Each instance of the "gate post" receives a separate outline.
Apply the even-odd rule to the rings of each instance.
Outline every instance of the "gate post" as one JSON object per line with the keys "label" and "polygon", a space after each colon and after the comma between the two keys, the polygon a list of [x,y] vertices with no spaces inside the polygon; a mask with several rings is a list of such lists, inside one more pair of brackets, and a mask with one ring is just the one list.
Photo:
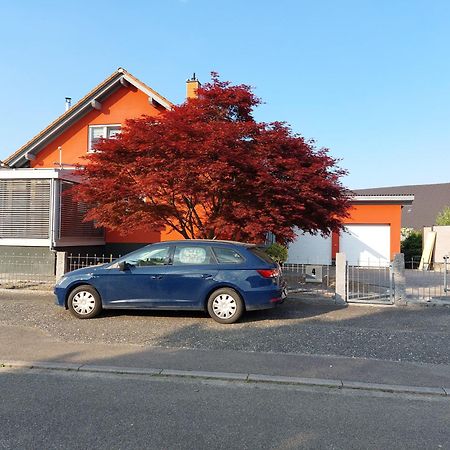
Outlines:
{"label": "gate post", "polygon": [[335,300],[335,304],[346,304],[346,286],[347,268],[347,264],[346,257],[345,253],[336,253],[336,277]]}
{"label": "gate post", "polygon": [[56,281],[58,281],[60,277],[62,277],[66,271],[66,259],[67,253],[65,252],[57,252],[56,255]]}
{"label": "gate post", "polygon": [[393,273],[394,300],[394,304],[397,306],[406,306],[407,304],[406,292],[405,269],[404,254],[400,253],[394,254],[394,259],[392,263]]}

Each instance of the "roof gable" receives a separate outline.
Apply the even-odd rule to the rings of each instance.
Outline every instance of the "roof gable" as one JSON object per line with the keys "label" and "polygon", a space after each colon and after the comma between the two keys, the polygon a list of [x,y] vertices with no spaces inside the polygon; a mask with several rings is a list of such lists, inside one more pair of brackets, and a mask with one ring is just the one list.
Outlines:
{"label": "roof gable", "polygon": [[24,167],[27,163],[27,156],[31,154],[36,155],[39,151],[56,138],[77,121],[92,110],[101,108],[101,104],[104,99],[121,87],[133,86],[147,95],[151,103],[156,106],[159,105],[166,109],[171,109],[173,105],[170,101],[126,71],[125,69],[120,68],[93,89],[75,104],[39,133],[14,153],[4,160],[11,167]]}

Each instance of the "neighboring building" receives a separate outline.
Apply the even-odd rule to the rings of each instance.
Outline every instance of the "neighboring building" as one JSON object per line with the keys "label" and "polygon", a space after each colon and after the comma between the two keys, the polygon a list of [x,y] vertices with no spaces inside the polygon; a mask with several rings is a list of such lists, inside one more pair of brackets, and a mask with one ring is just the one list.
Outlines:
{"label": "neighboring building", "polygon": [[355,190],[355,195],[363,195],[367,194],[378,195],[383,195],[402,194],[406,193],[414,195],[414,202],[403,209],[402,214],[402,227],[413,228],[417,230],[421,230],[426,226],[433,226],[437,215],[443,208],[450,205],[450,183],[442,183],[438,184],[410,185]]}
{"label": "neighboring building", "polygon": [[395,253],[400,253],[400,237],[402,208],[413,203],[414,195],[355,195],[352,200],[352,207],[349,212],[349,217],[344,220],[346,231],[326,237],[320,235],[298,234],[298,238],[289,246],[289,257],[287,263],[300,264],[331,264],[335,257],[337,252],[345,252],[348,262],[353,265],[372,266],[385,266],[389,264]]}
{"label": "neighboring building", "polygon": [[[113,138],[120,130],[126,120],[146,114],[152,116],[172,107],[172,103],[123,69],[119,68],[73,106],[67,105],[67,110],[46,128],[5,160],[0,171],[0,246],[4,252],[17,247],[75,250],[85,247],[99,246],[97,250],[115,253],[122,253],[151,242],[159,241],[166,236],[149,228],[136,230],[130,235],[122,236],[117,232],[95,228],[92,223],[83,222],[84,208],[64,193],[72,183],[77,181],[72,173],[75,164],[83,162],[83,157],[91,151],[93,145],[100,138]],[[199,84],[196,79],[187,81],[187,96],[194,96]]]}

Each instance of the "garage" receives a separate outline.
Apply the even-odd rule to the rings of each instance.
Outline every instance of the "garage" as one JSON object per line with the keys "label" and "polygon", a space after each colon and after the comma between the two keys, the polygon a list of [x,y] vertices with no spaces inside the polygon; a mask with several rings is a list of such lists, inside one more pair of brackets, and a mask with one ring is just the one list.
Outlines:
{"label": "garage", "polygon": [[388,266],[395,254],[400,252],[401,211],[404,205],[411,205],[414,199],[413,195],[406,194],[377,196],[373,195],[353,195],[347,217],[343,219],[346,232],[333,231],[330,237],[324,237],[320,235],[313,235],[297,230],[295,241],[289,245],[287,264],[295,264],[330,265],[335,259],[338,252],[346,253],[348,264],[366,266]]}
{"label": "garage", "polygon": [[390,262],[390,240],[391,232],[390,225],[386,224],[354,224],[345,226],[345,231],[340,234],[340,252],[345,253],[349,264],[363,266],[388,266]]}
{"label": "garage", "polygon": [[323,237],[320,235],[312,235],[308,233],[302,233],[301,231],[297,231],[297,239],[289,245],[287,263],[292,264],[314,264],[327,265],[331,264],[332,254],[331,237]]}

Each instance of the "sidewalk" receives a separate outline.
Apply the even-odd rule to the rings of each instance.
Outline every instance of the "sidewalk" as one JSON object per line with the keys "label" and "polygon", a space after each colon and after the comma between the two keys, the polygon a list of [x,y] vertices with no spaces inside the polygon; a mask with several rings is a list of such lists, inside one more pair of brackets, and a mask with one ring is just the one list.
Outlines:
{"label": "sidewalk", "polygon": [[[97,371],[99,366],[108,371],[123,373],[133,373],[133,369],[157,370],[164,375],[170,375],[171,371],[193,371],[192,376],[207,378],[242,379],[244,375],[252,374],[249,381],[261,381],[276,382],[278,377],[291,377],[310,380],[300,384],[312,384],[329,385],[333,387],[345,387],[351,382],[362,383],[361,389],[389,391],[389,386],[398,387],[400,392],[405,392],[405,387],[415,387],[410,392],[425,393],[427,388],[439,388],[450,394],[450,366],[444,365],[386,361],[372,359],[274,353],[160,348],[154,347],[124,344],[91,344],[59,342],[40,331],[18,326],[1,326],[0,331],[0,365],[10,361],[26,361],[25,367],[37,362],[52,363],[46,368],[57,368],[58,363],[74,364],[73,370],[87,364]],[[178,376],[186,376],[190,374],[179,372]],[[377,390],[376,385],[386,385]],[[223,375],[214,377],[215,372]],[[283,378],[279,378],[278,382],[283,382]]]}

